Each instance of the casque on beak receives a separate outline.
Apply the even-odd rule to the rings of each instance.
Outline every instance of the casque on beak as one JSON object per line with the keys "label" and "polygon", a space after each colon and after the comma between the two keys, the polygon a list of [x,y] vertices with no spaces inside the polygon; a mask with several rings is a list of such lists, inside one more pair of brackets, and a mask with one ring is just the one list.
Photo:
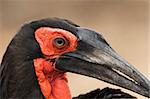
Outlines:
{"label": "casque on beak", "polygon": [[79,26],[77,34],[79,40],[78,43],[77,50],[73,52],[67,53],[64,54],[59,57],[56,62],[56,67],[57,69],[69,72],[71,72],[84,75],[98,79],[103,81],[109,83],[122,87],[135,92],[144,96],[149,97],[150,97],[150,81],[145,77],[136,69],[124,59],[115,52],[104,39],[101,35],[91,30],[80,28]]}

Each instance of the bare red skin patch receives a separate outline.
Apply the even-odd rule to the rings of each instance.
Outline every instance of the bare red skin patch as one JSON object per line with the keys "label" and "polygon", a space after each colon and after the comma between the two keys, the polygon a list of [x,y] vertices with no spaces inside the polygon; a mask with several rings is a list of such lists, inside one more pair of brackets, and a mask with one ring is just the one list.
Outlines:
{"label": "bare red skin patch", "polygon": [[[34,60],[34,64],[35,70],[39,85],[40,85],[41,91],[43,95],[44,95],[46,99],[71,99],[71,94],[68,86],[68,82],[66,77],[66,73],[55,69],[55,63],[53,62],[47,61],[46,59],[42,58],[38,58]],[[52,58],[57,58],[64,53],[68,52],[72,52],[72,51],[76,50],[77,44],[77,37],[76,37],[71,33],[67,31],[60,29],[45,27],[43,27],[36,30],[35,35],[35,37],[41,48],[42,53],[47,57],[45,58],[54,59]],[[67,45],[60,49],[56,47],[53,43],[54,39],[58,37],[66,38],[64,39],[67,41]]]}
{"label": "bare red skin patch", "polygon": [[41,92],[42,92],[46,99],[71,99],[71,96],[70,91],[68,86],[68,82],[66,76],[67,75],[63,72],[58,71],[54,69],[51,62],[47,61],[46,60],[42,58],[37,58],[39,59],[35,59],[34,62],[35,69],[37,78],[38,78],[38,82],[40,86],[41,90]]}
{"label": "bare red skin patch", "polygon": [[[37,31],[36,29],[35,36],[36,39],[40,45],[42,51],[44,55],[49,56],[57,56],[67,52],[70,52],[75,50],[77,45],[77,37],[71,33],[65,30],[55,28],[43,27],[41,29],[40,27]],[[67,46],[63,49],[61,49],[61,50],[55,47],[54,48],[53,41],[54,39],[58,37],[62,37],[67,39],[65,40],[67,40],[69,45]],[[49,57],[52,58],[54,57]]]}

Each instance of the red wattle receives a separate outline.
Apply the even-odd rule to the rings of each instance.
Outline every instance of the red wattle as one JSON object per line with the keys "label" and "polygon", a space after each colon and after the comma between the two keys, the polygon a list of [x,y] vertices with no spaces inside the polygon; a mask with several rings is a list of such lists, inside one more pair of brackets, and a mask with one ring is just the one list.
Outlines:
{"label": "red wattle", "polygon": [[46,59],[40,58],[34,60],[34,64],[35,70],[39,85],[40,85],[41,91],[45,97],[47,99],[71,99],[71,94],[68,86],[68,82],[66,76],[66,74],[62,72],[60,72],[54,69],[53,63],[45,60]]}

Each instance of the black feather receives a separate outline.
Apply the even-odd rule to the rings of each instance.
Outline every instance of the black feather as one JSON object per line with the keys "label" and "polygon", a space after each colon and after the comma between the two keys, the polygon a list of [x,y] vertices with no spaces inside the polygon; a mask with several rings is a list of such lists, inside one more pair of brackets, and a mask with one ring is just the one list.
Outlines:
{"label": "black feather", "polygon": [[44,98],[40,90],[36,77],[34,69],[33,60],[39,57],[43,57],[41,50],[35,38],[34,32],[39,28],[42,27],[46,27],[59,28],[72,32],[75,36],[75,34],[77,30],[75,27],[79,26],[69,21],[62,19],[54,18],[52,19],[44,19],[28,23],[22,26],[18,33],[15,36],[10,43],[3,57],[0,68],[0,99],[6,99],[10,98],[21,99],[42,99]]}
{"label": "black feather", "polygon": [[88,93],[79,95],[79,96],[72,98],[75,99],[136,99],[136,98],[128,94],[123,92],[119,89],[115,89],[109,88],[108,87],[103,89],[102,90],[98,89],[92,91]]}
{"label": "black feather", "polygon": [[[40,57],[43,57],[43,55],[39,46],[39,45],[35,39],[35,37],[34,33],[38,28],[43,27],[47,27],[58,28],[63,29],[69,31],[75,35],[77,36],[76,32],[77,34],[78,29],[75,27],[79,27],[79,26],[68,20],[56,18],[51,19],[47,18],[48,19],[44,19],[31,22],[24,25],[23,25],[19,31],[12,40],[9,45],[3,57],[0,67],[0,99],[7,99],[11,98],[16,99],[44,99],[44,96],[43,96],[39,87],[38,83],[34,69],[33,60]],[[121,94],[121,98],[130,97],[128,98],[133,98],[133,97],[127,94],[120,91],[121,90],[110,89],[107,88],[102,90],[98,89],[89,93],[81,95],[77,97],[76,97],[72,99],[113,99],[114,95],[112,98],[105,98],[110,96],[111,95]]]}

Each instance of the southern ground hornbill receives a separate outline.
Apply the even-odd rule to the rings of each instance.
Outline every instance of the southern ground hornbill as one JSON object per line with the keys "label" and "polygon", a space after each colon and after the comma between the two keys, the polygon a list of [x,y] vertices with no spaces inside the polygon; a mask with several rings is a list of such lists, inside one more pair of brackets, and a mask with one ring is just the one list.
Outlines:
{"label": "southern ground hornbill", "polygon": [[[2,60],[0,68],[0,99],[63,99],[71,99],[71,96],[67,82],[66,72],[70,72],[79,74],[95,78],[127,89],[142,95],[146,97],[150,97],[150,92],[149,94],[150,86],[150,81],[146,78],[130,64],[115,52],[104,39],[101,34],[89,29],[83,28],[77,25],[70,21],[64,19],[54,18],[50,19],[48,18],[27,23],[21,27],[21,28],[12,40],[7,49]],[[96,99],[97,98],[110,99],[114,97],[133,97],[120,91],[114,89],[106,88],[102,90],[99,89],[75,98],[80,99],[80,98],[85,99],[92,98]],[[110,94],[104,94],[108,92]]]}

